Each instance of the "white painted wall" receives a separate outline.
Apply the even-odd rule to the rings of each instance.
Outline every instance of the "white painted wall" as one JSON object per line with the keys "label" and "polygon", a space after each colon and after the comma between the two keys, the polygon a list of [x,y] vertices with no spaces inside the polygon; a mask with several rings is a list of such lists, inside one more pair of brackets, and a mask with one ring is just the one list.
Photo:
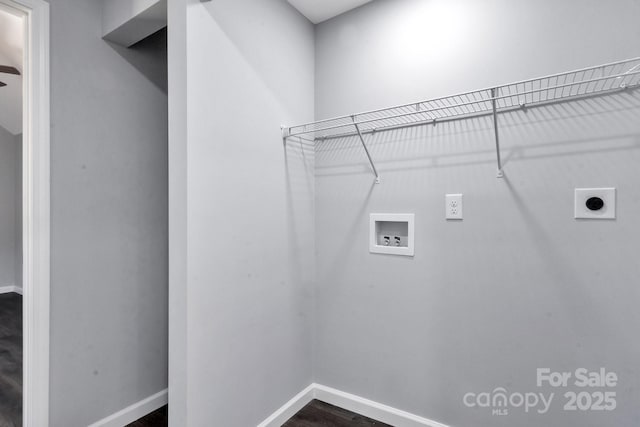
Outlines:
{"label": "white painted wall", "polygon": [[0,127],[0,287],[21,287],[21,272],[19,268],[21,261],[20,229],[21,201],[20,185],[21,181],[20,173],[21,147],[21,135],[14,135],[4,128]]}
{"label": "white painted wall", "polygon": [[314,62],[314,27],[284,0],[266,2],[261,0],[200,2],[169,1],[170,139],[171,198],[170,207],[172,257],[171,261],[171,316],[170,409],[170,425],[243,427],[256,425],[311,382],[311,323],[314,268],[313,247],[313,150],[292,142],[283,148],[279,124],[313,120]]}
{"label": "white painted wall", "polygon": [[173,426],[188,425],[187,400],[187,344],[188,340],[187,319],[187,214],[188,210],[187,199],[187,88],[187,70],[185,66],[187,59],[186,39],[187,35],[187,8],[182,0],[169,0],[167,6],[169,29],[167,42],[168,66],[168,102],[169,206],[169,304],[168,387],[170,406],[168,413],[169,425]]}
{"label": "white painted wall", "polygon": [[167,98],[165,89],[154,81],[154,70],[165,68],[162,43],[139,46],[136,52],[124,52],[101,39],[101,1],[51,0],[51,205],[51,426],[79,427],[88,425],[167,388]]}
{"label": "white painted wall", "polygon": [[[378,134],[369,138],[371,152],[382,176],[382,184],[375,186],[363,151],[355,139],[322,143],[316,150],[316,232],[318,276],[315,331],[315,381],[454,426],[510,426],[556,425],[565,427],[639,424],[640,375],[636,368],[640,346],[636,337],[638,328],[640,227],[636,213],[640,208],[640,91],[505,115],[500,118],[507,178],[496,180],[491,121],[479,119]],[[316,115],[317,119],[470,90],[638,55],[640,3],[633,0],[599,1],[449,0],[379,0],[316,27]],[[610,413],[563,413],[563,390],[556,392],[556,403],[548,416],[515,412],[507,417],[494,417],[484,409],[466,409],[461,401],[465,393],[489,391],[501,386],[512,392],[536,391],[535,372],[538,367],[566,370],[605,367],[619,373],[618,408]],[[415,258],[374,255],[368,252],[368,214],[372,212],[416,213]],[[586,186],[617,186],[619,219],[608,222],[580,222],[573,219],[573,188]],[[464,192],[464,221],[447,223],[444,219],[444,194]]]}

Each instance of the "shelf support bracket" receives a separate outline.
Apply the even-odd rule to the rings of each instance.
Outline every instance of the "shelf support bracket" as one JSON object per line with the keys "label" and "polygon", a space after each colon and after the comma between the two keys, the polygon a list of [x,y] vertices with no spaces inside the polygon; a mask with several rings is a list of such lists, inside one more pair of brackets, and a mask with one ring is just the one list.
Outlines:
{"label": "shelf support bracket", "polygon": [[375,175],[376,179],[375,178],[375,183],[378,184],[381,182],[380,177],[373,161],[367,147],[362,133],[356,121],[354,116],[352,116],[352,119],[359,138],[361,142],[367,157]]}
{"label": "shelf support bracket", "polygon": [[502,169],[501,155],[500,150],[499,137],[498,126],[497,107],[496,103],[497,89],[492,87],[491,91],[492,105],[492,110],[495,140],[497,161],[497,177],[500,178],[505,177]]}

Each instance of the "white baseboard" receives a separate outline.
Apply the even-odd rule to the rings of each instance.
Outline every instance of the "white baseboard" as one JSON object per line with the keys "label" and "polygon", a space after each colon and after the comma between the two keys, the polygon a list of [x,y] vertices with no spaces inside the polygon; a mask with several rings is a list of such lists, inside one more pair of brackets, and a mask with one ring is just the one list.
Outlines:
{"label": "white baseboard", "polygon": [[168,403],[168,390],[166,389],[129,406],[109,416],[90,425],[89,427],[122,427],[127,425],[152,412]]}
{"label": "white baseboard", "polygon": [[289,419],[299,411],[315,397],[315,393],[314,393],[316,384],[312,384],[306,388],[295,396],[265,420],[258,425],[258,427],[280,427]]}
{"label": "white baseboard", "polygon": [[415,415],[392,407],[335,389],[318,384],[311,384],[270,416],[257,427],[279,427],[312,400],[316,399],[365,416],[397,427],[449,427],[444,424]]}
{"label": "white baseboard", "polygon": [[0,294],[11,293],[17,293],[21,295],[23,294],[23,292],[22,288],[14,285],[8,285],[4,286],[0,286]]}

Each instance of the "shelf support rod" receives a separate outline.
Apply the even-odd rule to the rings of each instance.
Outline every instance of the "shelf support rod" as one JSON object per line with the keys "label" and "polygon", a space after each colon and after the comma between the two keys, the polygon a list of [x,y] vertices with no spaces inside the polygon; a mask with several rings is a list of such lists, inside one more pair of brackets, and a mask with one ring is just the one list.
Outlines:
{"label": "shelf support rod", "polygon": [[501,155],[500,150],[499,138],[498,125],[497,108],[496,101],[497,91],[496,87],[491,89],[492,105],[492,110],[494,129],[495,142],[496,146],[497,166],[497,177],[500,178],[505,177],[502,169]]}
{"label": "shelf support rod", "polygon": [[373,161],[366,145],[365,141],[358,124],[357,123],[355,119],[355,116],[351,116],[356,130],[363,147],[370,164],[372,168],[376,178],[375,183],[378,184],[380,183],[380,177]]}

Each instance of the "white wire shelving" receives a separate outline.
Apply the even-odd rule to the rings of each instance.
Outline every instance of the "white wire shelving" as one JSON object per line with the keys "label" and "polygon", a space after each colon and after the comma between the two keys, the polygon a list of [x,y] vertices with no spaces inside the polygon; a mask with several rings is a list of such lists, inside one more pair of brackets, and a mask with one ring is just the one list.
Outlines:
{"label": "white wire shelving", "polygon": [[498,177],[503,177],[498,128],[498,113],[517,109],[525,109],[529,106],[535,106],[622,91],[640,86],[640,57],[637,57],[581,69],[453,95],[386,108],[311,122],[282,128],[284,140],[293,137],[309,139],[315,142],[329,139],[355,136],[359,138],[376,178],[376,182],[380,182],[379,175],[364,139],[365,135],[375,132],[429,124],[481,116],[493,116]]}

